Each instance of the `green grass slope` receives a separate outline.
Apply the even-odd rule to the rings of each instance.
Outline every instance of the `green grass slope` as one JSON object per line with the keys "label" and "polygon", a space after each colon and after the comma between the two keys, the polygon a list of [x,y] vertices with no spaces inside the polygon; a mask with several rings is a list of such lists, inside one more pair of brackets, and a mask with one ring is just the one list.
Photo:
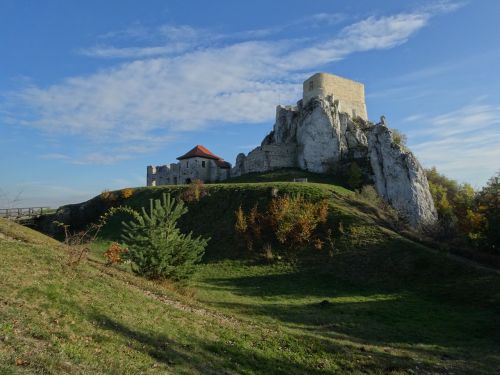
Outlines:
{"label": "green grass slope", "polygon": [[[9,235],[0,240],[0,373],[198,373],[289,374],[384,373],[495,374],[500,372],[500,277],[498,272],[482,269],[411,241],[394,232],[384,214],[368,204],[356,200],[351,192],[341,187],[324,183],[250,182],[240,181],[207,185],[208,195],[198,202],[189,204],[189,212],[183,219],[181,227],[212,238],[203,263],[187,286],[177,287],[146,281],[131,274],[128,267],[105,267],[103,254],[110,240],[119,237],[119,217],[106,227],[100,240],[93,245],[90,258],[74,269],[67,266],[68,255],[54,241],[28,230],[23,241],[15,241],[13,234],[26,231],[10,223]],[[269,202],[274,188],[281,194],[299,193],[313,200],[326,198],[330,202],[332,227],[342,221],[345,232],[333,257],[311,252],[307,262],[264,264],[245,252],[234,233],[234,212],[241,204],[246,210],[257,204],[264,209]],[[64,209],[64,220],[75,228],[96,220],[110,205],[125,204],[138,208],[167,192],[178,195],[186,186],[135,189],[131,197],[124,199],[116,192],[116,200],[104,200],[100,197]],[[262,178],[285,179],[281,171],[278,176]]]}
{"label": "green grass slope", "polygon": [[47,245],[55,247],[59,247],[61,243],[37,231],[24,226],[22,226],[11,220],[0,218],[0,239],[14,240],[21,241],[33,244]]}
{"label": "green grass slope", "polygon": [[[246,260],[213,261],[202,265],[188,287],[173,289],[169,284],[155,284],[132,275],[125,267],[105,267],[102,256],[105,246],[95,246],[91,257],[74,268],[67,266],[68,256],[60,246],[53,247],[54,241],[40,235],[19,240],[0,238],[0,374],[26,373],[159,374],[306,374],[369,373],[377,374],[446,373],[498,374],[500,360],[498,275],[461,264],[399,238],[379,242],[379,246],[356,248],[337,254],[329,264],[302,267],[285,263],[261,264]],[[10,231],[23,232],[12,223]]]}

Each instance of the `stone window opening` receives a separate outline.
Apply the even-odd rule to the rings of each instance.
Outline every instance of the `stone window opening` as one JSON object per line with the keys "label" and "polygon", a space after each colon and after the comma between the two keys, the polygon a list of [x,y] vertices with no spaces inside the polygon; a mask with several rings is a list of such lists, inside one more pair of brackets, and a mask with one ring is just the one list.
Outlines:
{"label": "stone window opening", "polygon": [[189,165],[189,162],[187,160],[186,162],[186,166],[188,169]]}
{"label": "stone window opening", "polygon": [[206,162],[204,161],[200,162],[202,163],[202,168],[205,168],[206,166]]}
{"label": "stone window opening", "polygon": [[312,79],[309,83],[309,89],[311,92],[314,88],[314,82]]}

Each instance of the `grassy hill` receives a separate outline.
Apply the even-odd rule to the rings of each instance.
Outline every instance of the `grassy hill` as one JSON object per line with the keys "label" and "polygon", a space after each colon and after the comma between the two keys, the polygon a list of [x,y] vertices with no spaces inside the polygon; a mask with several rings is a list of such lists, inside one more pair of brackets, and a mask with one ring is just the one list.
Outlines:
{"label": "grassy hill", "polygon": [[[93,245],[89,258],[75,268],[69,267],[67,251],[56,242],[30,230],[0,220],[0,258],[0,287],[2,291],[0,309],[0,373],[209,373],[324,374],[347,373],[449,373],[494,374],[500,372],[500,274],[460,261],[411,241],[394,232],[383,212],[356,199],[351,192],[338,186],[318,183],[241,182],[207,185],[209,196],[191,204],[181,226],[212,237],[206,256],[193,280],[184,286],[151,282],[134,276],[126,266],[106,267],[102,255],[110,240],[117,237],[118,221],[111,222],[100,240]],[[312,200],[327,198],[330,204],[332,225],[342,221],[345,233],[333,258],[317,252],[309,254],[307,262],[281,262],[266,264],[245,253],[234,234],[234,212],[240,204],[245,208],[268,205],[273,188],[282,193],[300,193]],[[119,191],[110,199],[97,198],[65,209],[64,217],[76,227],[96,219],[110,204],[126,204],[137,208],[166,191],[178,195],[185,187],[136,188],[130,197],[124,199]],[[17,231],[25,233],[21,241],[12,239]]]}
{"label": "grassy hill", "polygon": [[[328,199],[330,203],[332,224],[341,222],[346,230],[351,234],[348,245],[365,241],[371,244],[385,236],[385,232],[378,230],[391,225],[384,213],[374,207],[355,199],[352,192],[340,186],[321,183],[265,182],[250,183],[241,182],[237,183],[211,184],[206,185],[208,195],[199,201],[188,204],[189,212],[181,219],[180,226],[185,230],[193,230],[195,234],[211,237],[206,259],[216,259],[237,258],[241,256],[241,241],[234,233],[235,212],[240,205],[245,210],[250,210],[256,203],[260,210],[265,210],[272,198],[273,191],[281,195],[299,193],[311,200]],[[100,217],[110,206],[125,205],[138,209],[149,204],[149,200],[160,198],[165,192],[177,197],[188,187],[184,186],[159,186],[133,189],[132,196],[123,199],[121,191],[110,192],[105,196],[98,196],[84,203],[66,206],[60,212],[57,220],[65,222],[75,229],[84,227],[92,222],[97,222]],[[112,220],[109,227],[104,229],[103,236],[108,239],[118,239],[120,223],[128,217],[119,216]]]}

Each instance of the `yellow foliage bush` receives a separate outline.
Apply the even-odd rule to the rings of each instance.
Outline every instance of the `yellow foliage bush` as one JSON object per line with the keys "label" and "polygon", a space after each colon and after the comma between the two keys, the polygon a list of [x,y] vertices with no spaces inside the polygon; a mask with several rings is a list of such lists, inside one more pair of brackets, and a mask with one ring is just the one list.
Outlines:
{"label": "yellow foliage bush", "polygon": [[101,200],[107,203],[111,203],[116,201],[117,199],[118,198],[116,193],[111,191],[105,190],[100,194],[100,196]]}
{"label": "yellow foliage bush", "polygon": [[191,182],[186,190],[185,189],[181,195],[181,199],[185,202],[188,203],[192,202],[196,202],[207,195],[207,193],[206,189],[202,180],[196,179],[195,180]]}
{"label": "yellow foliage bush", "polygon": [[112,242],[104,254],[105,259],[106,257],[107,263],[105,264],[110,265],[111,265],[123,262],[122,261],[121,255],[127,251],[117,243],[116,242]]}
{"label": "yellow foliage bush", "polygon": [[135,191],[131,188],[125,188],[120,191],[121,198],[126,199],[132,196],[134,192]]}
{"label": "yellow foliage bush", "polygon": [[235,229],[237,233],[244,235],[248,249],[252,249],[254,244],[260,244],[264,253],[268,253],[272,243],[278,246],[283,246],[289,250],[303,248],[310,244],[318,250],[322,250],[326,243],[332,243],[331,238],[326,238],[327,234],[331,237],[331,231],[327,230],[326,225],[328,218],[329,208],[327,200],[316,202],[305,199],[302,195],[274,197],[265,212],[260,213],[256,204],[246,215],[241,206],[235,213],[236,218]]}

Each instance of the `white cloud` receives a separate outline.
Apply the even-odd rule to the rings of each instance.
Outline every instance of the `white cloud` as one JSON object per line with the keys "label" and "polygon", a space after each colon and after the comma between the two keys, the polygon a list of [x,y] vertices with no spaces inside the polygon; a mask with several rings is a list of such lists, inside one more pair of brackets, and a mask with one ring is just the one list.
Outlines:
{"label": "white cloud", "polygon": [[426,123],[420,115],[415,115],[417,124],[421,124],[420,128],[409,133],[410,139],[425,135],[425,141],[417,142],[411,148],[419,157],[423,164],[428,167],[437,166],[442,173],[464,182],[470,182],[477,186],[483,185],[500,167],[500,106],[478,104],[466,106],[460,109],[432,117]]}
{"label": "white cloud", "polygon": [[[345,27],[336,35],[316,42],[295,40],[265,41],[251,40],[213,46],[204,42],[213,38],[202,31],[188,27],[174,28],[165,27],[159,31],[167,42],[159,47],[122,48],[104,47],[87,51],[87,53],[104,57],[119,56],[136,59],[86,76],[71,77],[48,87],[30,86],[10,94],[6,103],[0,103],[0,109],[23,125],[35,127],[54,134],[70,134],[103,144],[130,146],[140,143],[147,148],[160,133],[167,138],[180,131],[196,130],[222,123],[256,123],[272,121],[278,101],[286,103],[293,102],[300,96],[302,79],[310,72],[324,64],[344,58],[353,53],[371,50],[392,48],[405,42],[428,23],[433,14],[425,10],[383,17],[371,17]],[[109,163],[125,159],[129,154],[117,152],[108,155],[92,152],[76,162],[83,163]],[[140,38],[147,39],[147,32],[139,28],[135,33]],[[315,15],[316,22],[328,20],[329,15]],[[162,55],[153,58],[158,53]]]}
{"label": "white cloud", "polygon": [[129,47],[121,48],[110,46],[96,46],[89,48],[81,49],[80,53],[87,56],[105,58],[141,58],[162,55],[168,55],[183,52],[192,46],[186,43],[177,43],[175,44],[170,44],[165,46],[143,47]]}
{"label": "white cloud", "polygon": [[284,68],[292,70],[303,69],[310,69],[328,63],[335,61],[340,60],[353,53],[358,52],[391,48],[406,42],[410,36],[425,26],[430,18],[430,15],[426,13],[410,13],[384,17],[371,17],[348,26],[343,29],[337,37],[328,40],[309,47],[300,49],[291,53],[284,59],[285,63],[281,64]]}
{"label": "white cloud", "polygon": [[44,159],[55,160],[66,160],[70,158],[69,156],[64,154],[58,153],[50,153],[46,154],[40,155],[40,158]]}
{"label": "white cloud", "polygon": [[317,13],[276,26],[265,28],[228,33],[221,33],[206,29],[197,29],[187,25],[173,25],[167,24],[152,28],[148,28],[141,25],[134,25],[127,29],[104,34],[99,38],[104,41],[119,42],[126,38],[130,41],[142,42],[146,41],[157,45],[151,46],[129,47],[119,47],[102,44],[87,48],[82,48],[78,52],[83,55],[98,58],[112,58],[129,59],[162,56],[185,52],[190,49],[212,47],[226,43],[240,41],[257,40],[282,33],[290,29],[298,30],[333,26],[347,19],[346,15],[338,13]]}

